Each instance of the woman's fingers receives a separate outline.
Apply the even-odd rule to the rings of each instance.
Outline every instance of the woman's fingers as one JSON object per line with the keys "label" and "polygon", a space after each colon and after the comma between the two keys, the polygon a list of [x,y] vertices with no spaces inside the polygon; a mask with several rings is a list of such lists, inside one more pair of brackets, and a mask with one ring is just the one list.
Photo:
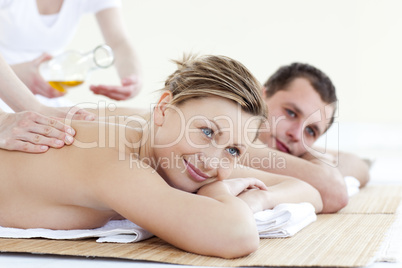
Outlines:
{"label": "woman's fingers", "polygon": [[267,188],[263,182],[255,178],[236,178],[234,179],[230,179],[222,181],[228,186],[228,187],[232,194],[236,196],[248,189],[254,189],[267,190]]}

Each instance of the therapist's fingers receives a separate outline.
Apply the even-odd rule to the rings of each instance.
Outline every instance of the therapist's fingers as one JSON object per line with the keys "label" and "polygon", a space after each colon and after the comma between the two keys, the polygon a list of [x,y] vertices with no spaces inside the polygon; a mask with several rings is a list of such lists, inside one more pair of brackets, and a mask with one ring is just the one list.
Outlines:
{"label": "therapist's fingers", "polygon": [[31,90],[34,94],[38,94],[49,98],[53,98],[60,97],[66,94],[66,91],[59,91],[54,88],[46,81],[44,79],[40,73],[39,68],[39,67],[42,63],[47,61],[51,59],[53,57],[47,53],[43,53],[42,55],[32,61],[33,68],[30,68],[31,72],[30,73],[32,84],[33,85],[30,85]]}
{"label": "therapist's fingers", "polygon": [[94,121],[96,119],[96,115],[95,114],[88,111],[84,109],[80,109],[74,114],[72,119],[77,120]]}
{"label": "therapist's fingers", "polygon": [[20,145],[19,141],[28,142],[37,145],[42,145],[49,146],[55,148],[62,148],[65,144],[68,145],[73,144],[74,138],[70,135],[60,131],[53,128],[49,128],[42,125],[36,124],[32,124],[34,125],[17,129],[16,127],[13,131],[13,137],[9,137],[10,143],[9,141],[10,147],[9,149],[13,149],[13,143],[17,143],[19,147]]}
{"label": "therapist's fingers", "polygon": [[14,125],[12,128],[12,132],[13,136],[16,140],[27,141],[34,144],[40,145],[44,145],[56,148],[71,144],[74,140],[75,131],[72,127],[62,123],[57,118],[53,118],[42,115],[35,112],[20,112],[22,113],[13,114],[8,116],[15,116],[14,122],[9,125]]}
{"label": "therapist's fingers", "polygon": [[85,109],[78,106],[66,107],[54,107],[42,106],[38,111],[42,114],[61,121],[65,120],[69,121],[70,120],[80,120],[93,121],[96,119],[96,115],[93,113],[86,110]]}
{"label": "therapist's fingers", "polygon": [[140,92],[142,85],[141,81],[135,74],[130,76],[122,79],[121,82],[122,83],[120,86],[110,85],[91,85],[89,89],[96,94],[103,95],[115,100],[126,100],[135,97]]}
{"label": "therapist's fingers", "polygon": [[21,112],[17,113],[0,113],[0,148],[3,149],[37,153],[35,152],[45,152],[50,147],[59,148],[72,143],[73,141],[73,135],[66,133],[64,124],[61,124],[55,120],[34,112]]}
{"label": "therapist's fingers", "polygon": [[56,118],[52,117],[43,116],[39,115],[40,116],[35,116],[34,121],[38,124],[37,126],[36,124],[37,130],[33,132],[37,132],[44,135],[57,138],[62,136],[60,135],[66,133],[72,136],[76,135],[75,134],[75,130],[72,127],[62,123],[61,119]]}
{"label": "therapist's fingers", "polygon": [[[29,146],[24,143],[29,143],[33,145],[39,145],[51,147],[56,148],[60,148],[64,146],[64,142],[60,140],[53,138],[49,138],[45,136],[35,133],[30,133],[26,132],[23,136],[19,137],[19,141],[23,142],[24,146]],[[17,145],[20,142],[16,142]]]}
{"label": "therapist's fingers", "polygon": [[117,100],[125,100],[131,97],[132,91],[131,87],[127,86],[118,86],[100,85],[94,86],[96,85],[90,85],[90,90],[99,95],[103,95],[112,99]]}
{"label": "therapist's fingers", "polygon": [[[74,140],[73,135],[70,134],[47,125],[35,124],[29,130],[23,138],[35,144],[42,144],[57,148],[61,147],[65,144],[70,145]],[[32,134],[39,137],[32,138]]]}
{"label": "therapist's fingers", "polygon": [[10,145],[6,148],[3,149],[5,149],[13,151],[18,151],[30,153],[43,153],[47,151],[51,147],[44,145],[39,145],[33,144],[29,142],[18,140],[16,140],[9,144]]}
{"label": "therapist's fingers", "polygon": [[50,86],[50,84],[42,79],[41,77],[36,77],[35,79],[35,83],[31,88],[31,89],[34,94],[38,94],[44,96],[48,98],[55,98],[60,97],[66,94],[66,92],[61,92],[57,90]]}

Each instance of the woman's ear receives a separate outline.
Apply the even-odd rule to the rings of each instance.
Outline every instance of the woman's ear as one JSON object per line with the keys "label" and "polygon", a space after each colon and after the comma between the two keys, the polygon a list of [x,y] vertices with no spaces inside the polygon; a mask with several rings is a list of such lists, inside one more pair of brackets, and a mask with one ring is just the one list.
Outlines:
{"label": "woman's ear", "polygon": [[154,121],[155,125],[160,126],[164,123],[165,116],[165,112],[169,105],[173,97],[171,92],[169,91],[164,91],[159,100],[157,105],[155,106],[153,116]]}

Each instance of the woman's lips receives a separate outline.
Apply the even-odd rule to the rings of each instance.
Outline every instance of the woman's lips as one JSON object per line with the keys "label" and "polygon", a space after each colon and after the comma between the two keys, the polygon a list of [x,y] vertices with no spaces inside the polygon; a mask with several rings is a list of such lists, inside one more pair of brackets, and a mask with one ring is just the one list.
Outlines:
{"label": "woman's lips", "polygon": [[290,151],[286,145],[285,145],[277,139],[275,139],[276,141],[276,148],[281,151],[286,153],[290,154]]}
{"label": "woman's lips", "polygon": [[184,161],[188,172],[193,179],[198,182],[202,182],[209,178],[209,176],[205,174],[200,170],[190,163],[185,160]]}

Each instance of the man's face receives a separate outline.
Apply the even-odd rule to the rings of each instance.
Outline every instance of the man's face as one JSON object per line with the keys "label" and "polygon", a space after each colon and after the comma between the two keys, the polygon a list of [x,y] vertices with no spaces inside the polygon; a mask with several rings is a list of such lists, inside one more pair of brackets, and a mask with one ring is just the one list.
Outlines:
{"label": "man's face", "polygon": [[263,128],[259,139],[269,146],[276,149],[296,156],[300,156],[306,152],[309,147],[322,135],[329,126],[334,111],[334,107],[323,101],[306,78],[296,78],[288,85],[287,89],[279,91],[269,98],[264,97],[269,113],[266,129]]}

